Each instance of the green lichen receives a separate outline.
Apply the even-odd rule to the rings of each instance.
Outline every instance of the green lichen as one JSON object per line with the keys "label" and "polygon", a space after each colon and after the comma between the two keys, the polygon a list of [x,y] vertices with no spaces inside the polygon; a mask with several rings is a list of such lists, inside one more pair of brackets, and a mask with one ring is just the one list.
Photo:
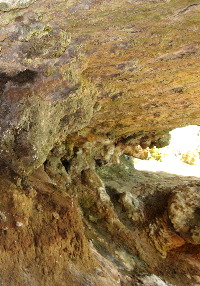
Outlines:
{"label": "green lichen", "polygon": [[16,0],[15,1],[9,2],[5,2],[1,1],[0,4],[0,11],[2,11],[6,12],[11,11],[15,9],[22,9],[27,7],[31,4],[37,0],[28,0],[24,1]]}
{"label": "green lichen", "polygon": [[[59,28],[55,29],[54,29],[49,32],[45,29],[41,31],[35,30],[37,31],[33,31],[28,42],[23,45],[22,50],[27,56],[27,58],[57,58],[61,56],[69,45],[71,40],[70,38],[70,34],[67,32]],[[52,27],[48,26],[47,28],[48,30]]]}
{"label": "green lichen", "polygon": [[0,11],[4,11],[8,10],[8,6],[9,7],[7,3],[3,2],[1,2],[0,5]]}

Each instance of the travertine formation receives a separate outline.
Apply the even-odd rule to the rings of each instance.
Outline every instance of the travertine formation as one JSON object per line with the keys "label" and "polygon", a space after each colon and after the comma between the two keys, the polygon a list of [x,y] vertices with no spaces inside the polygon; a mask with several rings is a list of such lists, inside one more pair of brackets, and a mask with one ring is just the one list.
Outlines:
{"label": "travertine formation", "polygon": [[143,173],[135,170],[129,155],[142,158],[147,147],[167,145],[169,139],[168,131],[176,127],[192,124],[200,124],[199,108],[200,36],[199,22],[200,6],[198,2],[186,0],[180,1],[91,0],[71,1],[59,0],[11,1],[0,1],[0,174],[0,231],[0,283],[7,286],[41,285],[85,285],[159,285],[163,283],[158,277],[173,285],[200,285],[200,215],[199,180],[162,174]]}

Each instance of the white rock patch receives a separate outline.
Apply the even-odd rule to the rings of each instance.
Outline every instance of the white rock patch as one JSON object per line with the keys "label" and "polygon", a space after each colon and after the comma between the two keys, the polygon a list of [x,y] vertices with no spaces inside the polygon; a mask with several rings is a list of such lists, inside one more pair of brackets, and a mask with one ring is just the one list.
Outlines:
{"label": "white rock patch", "polygon": [[0,11],[8,11],[13,9],[22,8],[28,7],[29,5],[38,0],[2,0],[4,1],[0,1]]}

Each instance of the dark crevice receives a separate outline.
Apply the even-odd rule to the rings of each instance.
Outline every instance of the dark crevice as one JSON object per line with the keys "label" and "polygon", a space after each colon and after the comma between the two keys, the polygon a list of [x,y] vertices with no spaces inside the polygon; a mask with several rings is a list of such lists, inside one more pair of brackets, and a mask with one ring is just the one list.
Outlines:
{"label": "dark crevice", "polygon": [[95,159],[96,166],[99,167],[103,166],[103,163],[101,159]]}
{"label": "dark crevice", "polygon": [[61,160],[64,167],[67,173],[69,172],[71,165],[71,160]]}
{"label": "dark crevice", "polygon": [[7,82],[10,81],[21,85],[22,84],[29,83],[33,83],[37,75],[37,73],[36,71],[28,70],[29,69],[22,71],[13,76],[10,76],[5,73],[4,72],[0,73],[0,92],[4,92],[3,91]]}
{"label": "dark crevice", "polygon": [[7,73],[0,73],[0,92],[4,92],[3,91],[5,87],[5,85],[7,82],[9,80],[7,75],[5,74]]}
{"label": "dark crevice", "polygon": [[180,10],[178,14],[182,14],[188,11],[192,8],[200,6],[200,4],[196,3],[189,5],[181,10]]}
{"label": "dark crevice", "polygon": [[33,83],[35,78],[36,78],[37,74],[37,72],[35,71],[30,70],[27,70],[20,72],[14,76],[12,78],[11,76],[11,81],[15,82],[19,84],[29,83]]}
{"label": "dark crevice", "polygon": [[48,160],[46,160],[43,164],[44,166],[44,170],[48,164]]}
{"label": "dark crevice", "polygon": [[133,134],[129,136],[124,137],[122,136],[118,142],[118,143],[121,142],[123,144],[129,143],[129,141],[131,142],[135,140],[139,141],[139,137],[140,139],[142,135],[143,136],[145,133],[144,131],[140,131],[138,132]]}
{"label": "dark crevice", "polygon": [[88,183],[88,180],[86,175],[85,170],[82,170],[81,173],[81,182],[85,187]]}

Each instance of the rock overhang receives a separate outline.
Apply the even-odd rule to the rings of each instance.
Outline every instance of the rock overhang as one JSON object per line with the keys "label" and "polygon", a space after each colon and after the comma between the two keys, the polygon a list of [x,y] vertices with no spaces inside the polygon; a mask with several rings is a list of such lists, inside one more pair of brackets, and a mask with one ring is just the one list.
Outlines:
{"label": "rock overhang", "polygon": [[[18,185],[17,190],[8,192],[8,211],[11,203],[15,206],[12,211],[16,217],[21,213],[25,216],[25,226],[31,216],[31,206],[28,214],[21,207],[21,201],[36,201],[35,213],[42,219],[41,210],[49,207],[45,221],[51,231],[56,219],[59,225],[56,235],[65,245],[68,231],[58,219],[63,216],[67,224],[68,218],[73,226],[71,243],[75,250],[74,255],[87,260],[89,247],[84,236],[81,222],[81,233],[77,232],[76,217],[80,218],[80,213],[73,208],[77,196],[87,231],[87,236],[99,247],[107,246],[115,262],[117,259],[130,269],[142,270],[147,269],[180,284],[183,280],[189,283],[198,282],[198,247],[195,243],[199,243],[197,203],[188,209],[193,220],[189,223],[185,217],[183,223],[178,218],[182,216],[181,202],[188,206],[190,197],[194,200],[199,197],[198,182],[184,179],[175,188],[176,178],[168,178],[161,187],[156,176],[138,174],[138,181],[132,181],[131,164],[126,162],[120,172],[119,158],[122,153],[138,156],[136,145],[144,148],[154,145],[161,146],[167,143],[167,134],[170,129],[191,124],[199,124],[199,96],[200,88],[198,75],[200,70],[199,59],[200,52],[199,33],[199,5],[190,1],[90,1],[14,1],[5,1],[4,9],[0,6],[1,15],[0,32],[0,102],[0,162],[16,172],[14,177]],[[175,257],[177,253],[183,262],[188,253],[193,258],[188,260],[191,267],[190,273],[184,270],[184,276],[171,274],[176,269]],[[50,241],[54,241],[50,231],[45,239],[39,233],[32,245],[43,242],[47,243],[50,234]],[[113,164],[117,171],[112,173],[110,168],[107,177],[105,164]],[[62,253],[66,252],[73,257],[73,252],[65,248]],[[97,174],[96,169],[102,170],[102,178]],[[102,231],[110,234],[102,238]],[[179,213],[174,210],[177,206],[181,209]],[[110,238],[115,249],[109,246]],[[185,199],[185,192],[190,195]],[[41,234],[44,229],[41,223]],[[190,227],[190,235],[186,232]],[[128,262],[124,263],[128,256]]]}

